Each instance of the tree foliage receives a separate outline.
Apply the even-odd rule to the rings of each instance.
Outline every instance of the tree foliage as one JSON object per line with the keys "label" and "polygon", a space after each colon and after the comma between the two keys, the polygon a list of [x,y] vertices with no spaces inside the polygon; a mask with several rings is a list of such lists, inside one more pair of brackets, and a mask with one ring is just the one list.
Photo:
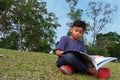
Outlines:
{"label": "tree foliage", "polygon": [[106,56],[110,56],[109,52],[108,54],[108,49],[101,47],[91,46],[87,46],[86,48],[89,55],[97,55]]}
{"label": "tree foliage", "polygon": [[119,35],[115,32],[111,32],[104,34],[100,33],[102,34],[98,34],[97,39],[97,47],[103,48],[108,50],[108,53],[111,55],[109,56],[114,56],[120,59],[120,55],[119,57],[120,51],[120,35]]}
{"label": "tree foliage", "polygon": [[112,17],[114,12],[116,11],[117,7],[116,6],[112,6],[112,5],[108,3],[104,4],[103,2],[89,2],[89,6],[88,4],[89,8],[86,13],[89,18],[91,19],[90,28],[90,29],[93,33],[93,40],[92,44],[95,45],[96,41],[96,38],[97,36],[100,32],[107,24],[112,22]]}
{"label": "tree foliage", "polygon": [[[16,45],[14,45],[15,47],[17,46],[17,49],[22,50],[34,51],[49,52],[52,48],[51,46],[54,44],[55,32],[54,30],[59,26],[60,26],[57,21],[58,19],[55,15],[54,13],[48,13],[46,8],[46,2],[44,2],[40,0],[39,2],[36,0],[1,0],[0,3],[0,30],[1,38],[7,39],[8,35],[11,39],[11,37],[16,34],[10,35],[14,32],[16,32],[18,34],[18,38],[16,38],[16,44],[18,44],[18,46]],[[2,39],[1,39],[2,41],[4,40]]]}
{"label": "tree foliage", "polygon": [[120,43],[120,35],[119,35],[115,32],[110,32],[106,34],[102,34],[102,33],[97,35],[97,46],[107,48],[105,47],[110,47],[115,46],[115,45]]}
{"label": "tree foliage", "polygon": [[68,16],[72,22],[68,22],[67,25],[71,27],[71,24],[76,20],[80,20],[82,15],[83,10],[81,9],[76,9],[76,5],[78,4],[78,0],[67,0],[65,1],[69,4],[70,12],[66,14],[68,15]]}
{"label": "tree foliage", "polygon": [[12,33],[8,36],[5,37],[7,38],[1,38],[0,41],[1,39],[0,43],[0,47],[4,48],[17,50],[18,48],[18,43],[17,45],[18,37],[19,37],[17,33],[15,32],[10,32]]}

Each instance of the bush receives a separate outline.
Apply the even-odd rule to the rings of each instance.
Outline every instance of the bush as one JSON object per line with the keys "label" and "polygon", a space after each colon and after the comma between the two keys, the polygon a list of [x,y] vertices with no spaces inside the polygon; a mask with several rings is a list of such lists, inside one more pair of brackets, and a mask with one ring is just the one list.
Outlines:
{"label": "bush", "polygon": [[108,51],[106,48],[99,47],[93,46],[92,47],[88,46],[86,47],[87,49],[88,54],[93,55],[98,55],[105,56],[109,56]]}
{"label": "bush", "polygon": [[117,59],[120,60],[120,43],[113,46],[109,47],[107,47],[108,51],[108,52],[110,55],[111,56],[119,58]]}

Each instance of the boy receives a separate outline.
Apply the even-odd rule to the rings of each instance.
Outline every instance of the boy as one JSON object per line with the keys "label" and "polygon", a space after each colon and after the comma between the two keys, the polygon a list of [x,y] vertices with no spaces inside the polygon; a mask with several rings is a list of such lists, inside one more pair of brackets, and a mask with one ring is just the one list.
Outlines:
{"label": "boy", "polygon": [[93,75],[97,76],[98,72],[94,69],[89,67],[89,65],[82,60],[78,58],[74,55],[70,53],[65,54],[61,54],[65,51],[80,51],[85,53],[86,55],[87,53],[84,43],[80,40],[79,40],[83,35],[86,29],[86,25],[85,22],[78,20],[76,20],[73,24],[71,28],[70,27],[70,32],[71,32],[70,36],[65,36],[61,37],[61,38],[56,48],[56,54],[58,57],[58,59],[56,63],[58,68],[61,68],[61,66],[66,65],[67,65],[71,66],[74,70],[76,72],[88,73]]}

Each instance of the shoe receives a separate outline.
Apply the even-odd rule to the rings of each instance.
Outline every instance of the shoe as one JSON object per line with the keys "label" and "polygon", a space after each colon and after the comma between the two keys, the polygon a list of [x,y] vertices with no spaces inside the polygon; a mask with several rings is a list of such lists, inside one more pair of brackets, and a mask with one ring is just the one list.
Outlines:
{"label": "shoe", "polygon": [[110,76],[110,70],[107,68],[100,68],[98,71],[97,77],[103,79],[109,78]]}
{"label": "shoe", "polygon": [[63,74],[68,75],[72,74],[74,71],[72,67],[67,65],[64,65],[60,67],[60,70]]}

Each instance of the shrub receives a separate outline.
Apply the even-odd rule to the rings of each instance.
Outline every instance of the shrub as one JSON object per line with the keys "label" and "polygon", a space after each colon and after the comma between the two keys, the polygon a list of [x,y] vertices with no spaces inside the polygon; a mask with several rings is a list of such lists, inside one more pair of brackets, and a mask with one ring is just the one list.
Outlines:
{"label": "shrub", "polygon": [[88,54],[93,55],[98,55],[105,56],[109,56],[108,51],[106,48],[99,47],[93,46],[92,47],[88,46],[86,47],[87,49]]}

